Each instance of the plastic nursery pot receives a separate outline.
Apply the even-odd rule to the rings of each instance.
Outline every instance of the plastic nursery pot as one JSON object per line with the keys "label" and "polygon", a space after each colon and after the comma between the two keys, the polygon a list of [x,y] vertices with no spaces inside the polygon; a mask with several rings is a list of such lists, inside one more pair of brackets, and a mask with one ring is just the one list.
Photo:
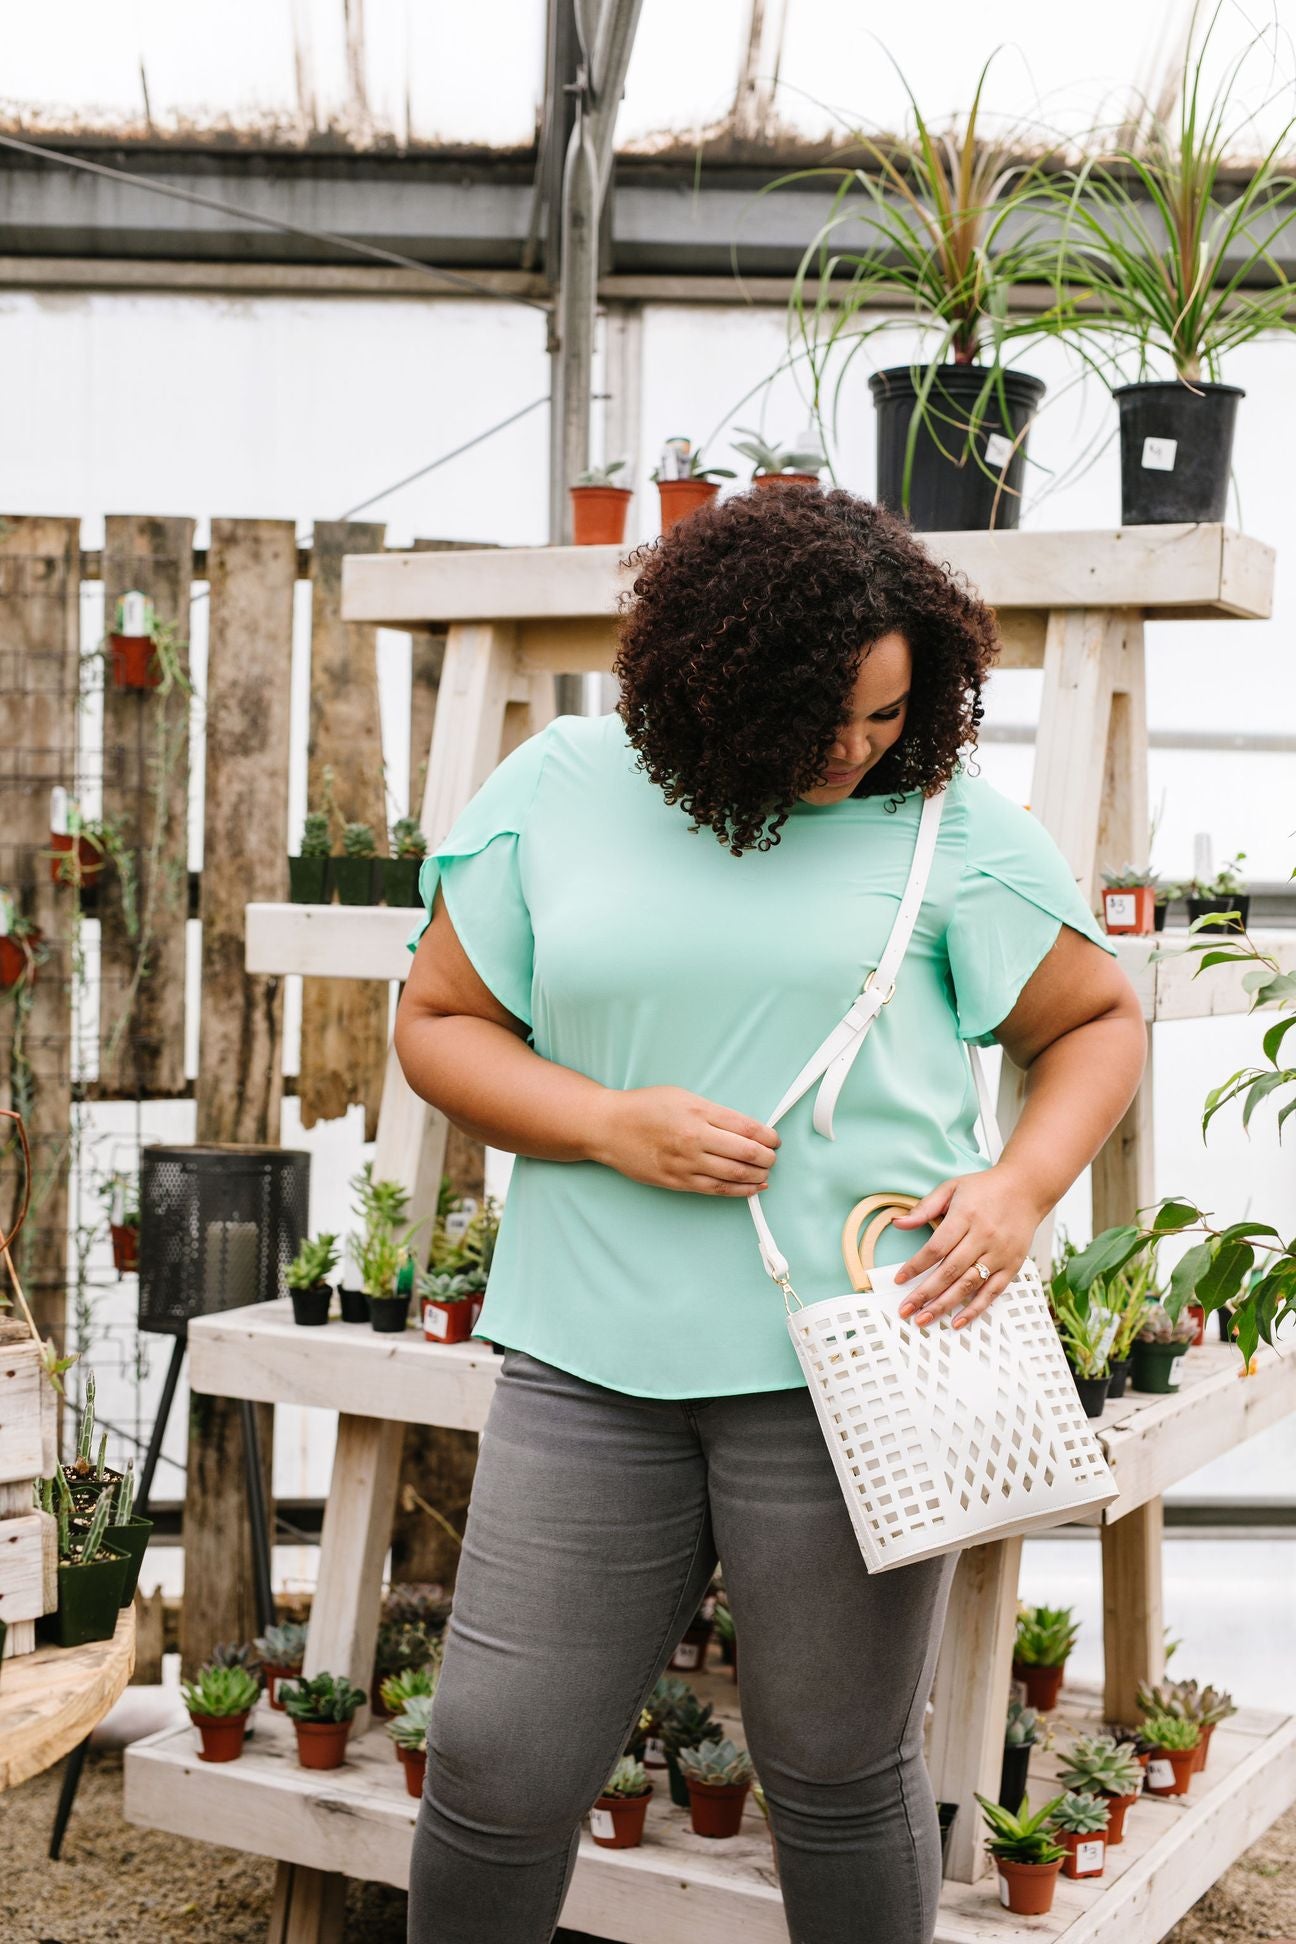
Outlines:
{"label": "plastic nursery pot", "polygon": [[191,1714],[190,1719],[202,1739],[198,1759],[213,1763],[228,1762],[238,1759],[242,1752],[249,1710],[238,1714],[225,1716],[205,1716]]}
{"label": "plastic nursery pot", "polygon": [[70,868],[65,860],[70,858],[75,840],[78,846],[79,875],[82,885],[92,884],[104,869],[105,855],[85,836],[74,840],[71,835],[51,833],[50,846],[55,855],[50,859],[51,877],[56,884],[71,882]]}
{"label": "plastic nursery pot", "polygon": [[751,1785],[747,1782],[732,1784],[710,1784],[688,1781],[689,1805],[693,1831],[701,1837],[727,1838],[739,1834],[745,1801]]}
{"label": "plastic nursery pot", "polygon": [[412,907],[419,904],[418,882],[422,859],[415,858],[382,858],[381,863],[381,877],[384,902],[389,906]]}
{"label": "plastic nursery pot", "polygon": [[1169,907],[1168,901],[1157,899],[1154,905],[1154,932],[1162,932],[1165,928]]}
{"label": "plastic nursery pot", "polygon": [[1020,1681],[1025,1685],[1026,1704],[1038,1712],[1047,1712],[1056,1709],[1066,1666],[1049,1667],[1026,1664],[1013,1661],[1012,1672],[1014,1680]]}
{"label": "plastic nursery pot", "polygon": [[369,1300],[364,1291],[340,1286],[338,1291],[341,1309],[341,1317],[343,1322],[366,1324],[370,1322]]}
{"label": "plastic nursery pot", "polygon": [[1150,884],[1126,889],[1103,888],[1103,927],[1109,935],[1150,934],[1155,930],[1156,905],[1154,888]]}
{"label": "plastic nursery pot", "polygon": [[1109,1847],[1120,1845],[1124,1839],[1124,1828],[1126,1816],[1130,1807],[1138,1800],[1138,1793],[1126,1795],[1103,1795],[1108,1807],[1108,1822],[1106,1838]]}
{"label": "plastic nursery pot", "polygon": [[606,486],[587,485],[570,487],[573,545],[618,544],[623,543],[629,506],[633,495],[629,489]]}
{"label": "plastic nursery pot", "polygon": [[658,482],[660,502],[660,529],[663,534],[681,520],[713,500],[719,491],[718,482],[697,478],[683,478],[674,480],[662,480]]}
{"label": "plastic nursery pot", "polygon": [[471,1335],[474,1317],[473,1298],[466,1296],[455,1301],[444,1302],[429,1298],[424,1299],[422,1309],[423,1334],[427,1340],[443,1343],[455,1343],[466,1341]]}
{"label": "plastic nursery pot", "polygon": [[294,1320],[298,1326],[313,1327],[327,1325],[332,1294],[332,1287],[326,1283],[320,1283],[307,1289],[295,1288],[290,1290]]}
{"label": "plastic nursery pot", "polygon": [[106,1540],[103,1549],[111,1555],[87,1565],[68,1565],[60,1563],[58,1567],[58,1609],[43,1624],[52,1640],[60,1647],[67,1648],[112,1638],[117,1624],[124,1578],[130,1562],[125,1551]]}
{"label": "plastic nursery pot", "polygon": [[1098,1877],[1104,1873],[1106,1854],[1106,1839],[1101,1833],[1085,1835],[1070,1831],[1053,1830],[1054,1839],[1068,1851],[1062,1862],[1062,1874],[1071,1879]]}
{"label": "plastic nursery pot", "polygon": [[1006,418],[995,389],[981,403],[974,438],[976,459],[967,451],[969,423],[989,374],[983,366],[942,364],[927,396],[924,418],[916,428],[907,508],[902,504],[906,451],[918,395],[914,371],[907,365],[877,372],[868,380],[876,408],[878,501],[905,515],[918,531],[1014,529],[1018,526],[1026,455],[1026,431],[1046,388],[1041,380],[1017,371],[1004,371],[1001,378],[1008,409]]}
{"label": "plastic nursery pot", "polygon": [[276,1711],[285,1712],[279,1689],[281,1683],[301,1679],[301,1666],[289,1667],[262,1662],[262,1673],[265,1679],[267,1697],[270,1707]]}
{"label": "plastic nursery pot", "polygon": [[[40,937],[39,932],[33,932],[25,942],[10,935],[0,936],[0,990],[11,990],[26,976],[30,982],[34,982],[36,970],[32,955]],[[31,949],[24,950],[24,943]]]}
{"label": "plastic nursery pot", "polygon": [[139,1264],[139,1230],[137,1225],[110,1223],[110,1229],[114,1267],[118,1274],[137,1273]]}
{"label": "plastic nursery pot", "polygon": [[1136,1341],[1132,1350],[1130,1379],[1132,1388],[1138,1392],[1167,1393],[1178,1390],[1182,1371],[1180,1360],[1188,1347],[1184,1342],[1161,1343]]}
{"label": "plastic nursery pot", "polygon": [[1155,1746],[1151,1751],[1146,1770],[1145,1788],[1148,1793],[1165,1796],[1186,1794],[1197,1766],[1198,1752],[1196,1747],[1182,1750],[1169,1750]]}
{"label": "plastic nursery pot", "polygon": [[1034,1741],[1021,1744],[1005,1745],[1001,1769],[999,1804],[1014,1814],[1018,1813],[1027,1790],[1030,1755]]}
{"label": "plastic nursery pot", "polygon": [[1206,915],[1238,914],[1228,924],[1208,927],[1212,934],[1236,932],[1245,929],[1249,922],[1250,893],[1241,893],[1233,896],[1198,898],[1187,898],[1188,917],[1190,925]]}
{"label": "plastic nursery pot", "polygon": [[819,474],[800,471],[785,471],[777,473],[757,472],[753,480],[753,487],[763,490],[778,490],[791,487],[817,487],[819,483]]}
{"label": "plastic nursery pot", "polygon": [[470,1329],[475,1329],[481,1313],[485,1298],[485,1292],[481,1291],[472,1295],[469,1300],[471,1310]]}
{"label": "plastic nursery pot", "polygon": [[630,1797],[601,1795],[591,1810],[589,1819],[591,1836],[597,1845],[617,1849],[639,1846],[642,1841],[648,1804],[653,1791],[651,1785],[642,1795]]}
{"label": "plastic nursery pot", "polygon": [[1200,1772],[1206,1768],[1210,1743],[1216,1726],[1215,1721],[1202,1726],[1200,1730],[1200,1737],[1194,1753],[1196,1758],[1195,1765],[1195,1772]]}
{"label": "plastic nursery pot", "polygon": [[427,1759],[426,1749],[414,1750],[398,1746],[396,1751],[401,1763],[408,1795],[416,1799],[421,1799],[423,1791]]}
{"label": "plastic nursery pot", "polygon": [[341,903],[350,906],[363,906],[375,903],[375,880],[377,859],[341,856],[330,859],[333,883]]}
{"label": "plastic nursery pot", "polygon": [[1110,1367],[1108,1395],[1109,1400],[1118,1399],[1125,1394],[1130,1364],[1129,1356],[1121,1359],[1113,1361]]}
{"label": "plastic nursery pot", "polygon": [[707,1648],[712,1630],[712,1623],[703,1621],[691,1624],[686,1630],[677,1645],[668,1664],[669,1669],[675,1671],[699,1671],[704,1667]]}
{"label": "plastic nursery pot", "polygon": [[[958,1813],[959,1805],[955,1803],[937,1802],[940,1837],[942,1868],[948,1863],[948,1854],[952,1833],[952,1829]],[[771,1825],[771,1841],[773,1840]]]}
{"label": "plastic nursery pot", "polygon": [[1109,1373],[1099,1377],[1081,1377],[1073,1373],[1073,1378],[1086,1418],[1095,1419],[1101,1418],[1109,1392],[1110,1380]]}
{"label": "plastic nursery pot", "polygon": [[146,690],[161,686],[162,674],[151,636],[109,634],[108,642],[113,685],[118,690]]}
{"label": "plastic nursery pot", "polygon": [[1220,522],[1224,519],[1238,401],[1246,394],[1235,386],[1173,380],[1127,385],[1114,390],[1119,416],[1121,472],[1121,520],[1123,525],[1206,522]]}
{"label": "plastic nursery pot", "polygon": [[1204,1306],[1199,1304],[1187,1304],[1186,1313],[1193,1318],[1196,1324],[1196,1333],[1191,1341],[1190,1347],[1204,1346],[1206,1334],[1206,1312]]}
{"label": "plastic nursery pot", "polygon": [[126,1555],[126,1564],[122,1580],[119,1604],[122,1609],[132,1605],[145,1553],[153,1527],[153,1520],[133,1515],[125,1524],[114,1524],[109,1527],[110,1543]]}
{"label": "plastic nursery pot", "polygon": [[288,859],[290,899],[294,903],[319,904],[328,902],[330,895],[330,867],[333,860],[327,856],[296,856],[290,855]]}
{"label": "plastic nursery pot", "polygon": [[328,1770],[340,1767],[344,1762],[350,1722],[312,1722],[299,1720],[294,1722],[300,1766],[306,1769]]}
{"label": "plastic nursery pot", "polygon": [[674,1805],[681,1808],[688,1808],[690,1804],[689,1789],[676,1758],[667,1752],[665,1759],[668,1779],[668,1787],[671,1800]]}
{"label": "plastic nursery pot", "polygon": [[373,1330],[382,1333],[402,1333],[407,1325],[410,1299],[408,1295],[368,1297],[370,1323]]}
{"label": "plastic nursery pot", "polygon": [[1024,1915],[1041,1915],[1051,1911],[1057,1882],[1062,1866],[1062,1859],[1047,1864],[1027,1864],[996,1857],[1000,1903],[1012,1913]]}

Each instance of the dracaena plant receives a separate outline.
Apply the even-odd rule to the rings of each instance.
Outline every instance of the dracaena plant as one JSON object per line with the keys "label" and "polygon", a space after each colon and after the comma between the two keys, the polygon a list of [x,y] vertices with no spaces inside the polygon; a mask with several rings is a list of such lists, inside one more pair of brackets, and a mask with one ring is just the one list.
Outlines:
{"label": "dracaena plant", "polygon": [[1042,1605],[1033,1607],[1023,1606],[1018,1609],[1013,1657],[1018,1664],[1051,1668],[1061,1667],[1070,1655],[1080,1629],[1072,1608],[1052,1608]]}
{"label": "dracaena plant", "polygon": [[976,1798],[991,1833],[988,1847],[994,1855],[1006,1861],[1025,1864],[1046,1864],[1059,1861],[1066,1853],[1064,1846],[1057,1844],[1050,1832],[1050,1823],[1063,1798],[1056,1796],[1032,1814],[1028,1798],[1024,1798],[1016,1814],[978,1793]]}

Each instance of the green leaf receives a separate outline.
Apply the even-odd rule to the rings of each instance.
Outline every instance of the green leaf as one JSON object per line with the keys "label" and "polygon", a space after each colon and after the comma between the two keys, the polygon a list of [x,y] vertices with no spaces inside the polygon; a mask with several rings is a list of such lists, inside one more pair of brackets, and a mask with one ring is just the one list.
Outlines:
{"label": "green leaf", "polygon": [[1199,1280],[1209,1268],[1215,1251],[1215,1244],[1209,1240],[1188,1248],[1176,1264],[1171,1274],[1169,1290],[1165,1304],[1166,1311],[1176,1320],[1187,1302],[1194,1300]]}
{"label": "green leaf", "polygon": [[1067,1285],[1078,1295],[1086,1295],[1095,1279],[1122,1267],[1147,1243],[1144,1234],[1137,1226],[1127,1225],[1103,1231],[1066,1263],[1064,1273]]}
{"label": "green leaf", "polygon": [[1254,1109],[1271,1093],[1277,1088],[1287,1083],[1287,1077],[1282,1071],[1262,1076],[1252,1084],[1248,1092],[1242,1115],[1243,1129],[1247,1128]]}
{"label": "green leaf", "polygon": [[1193,1225],[1202,1219],[1201,1211],[1187,1201],[1171,1200],[1162,1204],[1153,1219],[1152,1228],[1157,1234],[1174,1232]]}
{"label": "green leaf", "polygon": [[1213,1261],[1197,1285],[1197,1299],[1209,1313],[1230,1301],[1238,1293],[1244,1279],[1254,1265],[1255,1251],[1250,1244],[1234,1240],[1217,1247]]}
{"label": "green leaf", "polygon": [[1287,1033],[1296,1027],[1296,1012],[1269,1027],[1263,1037],[1262,1044],[1265,1057],[1276,1066],[1279,1049]]}
{"label": "green leaf", "polygon": [[1255,1354],[1259,1340],[1259,1328],[1253,1306],[1249,1299],[1246,1303],[1239,1305],[1234,1318],[1236,1340],[1245,1363],[1249,1363],[1251,1357]]}
{"label": "green leaf", "polygon": [[1229,1225],[1218,1233],[1216,1240],[1220,1242],[1241,1239],[1258,1239],[1262,1237],[1271,1237],[1280,1242],[1281,1238],[1278,1231],[1271,1225],[1264,1223],[1239,1222]]}

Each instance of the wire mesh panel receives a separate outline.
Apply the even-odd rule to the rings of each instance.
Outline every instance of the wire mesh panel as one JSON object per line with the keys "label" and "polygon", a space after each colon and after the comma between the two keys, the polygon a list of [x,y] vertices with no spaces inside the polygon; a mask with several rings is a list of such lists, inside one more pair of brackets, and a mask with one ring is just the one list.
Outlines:
{"label": "wire mesh panel", "polygon": [[139,1327],[160,1332],[183,1333],[190,1318],[275,1299],[284,1293],[283,1273],[308,1232],[310,1153],[267,1146],[145,1146],[140,1154]]}

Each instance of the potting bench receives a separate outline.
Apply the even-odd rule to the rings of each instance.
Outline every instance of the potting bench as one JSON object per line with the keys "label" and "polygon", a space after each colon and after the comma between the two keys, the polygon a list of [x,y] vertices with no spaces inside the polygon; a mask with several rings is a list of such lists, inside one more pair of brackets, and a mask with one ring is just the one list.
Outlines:
{"label": "potting bench", "polygon": [[[1007,666],[1044,669],[1032,803],[1092,900],[1100,870],[1145,856],[1147,819],[1144,621],[1169,618],[1262,617],[1269,612],[1274,557],[1266,547],[1217,525],[1078,533],[928,536],[933,550],[963,572],[999,612]],[[439,1346],[340,1325],[304,1334],[281,1303],[200,1320],[191,1327],[192,1382],[209,1393],[335,1408],[340,1422],[306,1665],[369,1680],[404,1422],[480,1428],[495,1377],[495,1358],[478,1346]],[[400,629],[449,628],[421,821],[438,838],[504,752],[551,717],[554,675],[610,667],[618,596],[629,582],[613,548],[358,556],[345,563],[347,617]],[[138,1744],[127,1754],[127,1811],[134,1819],[280,1858],[272,1937],[296,1943],[339,1936],[346,1873],[404,1882],[413,1812],[388,1749],[361,1718],[349,1767],[332,1780],[304,1774],[271,1735],[228,1770],[203,1767],[186,1728]],[[1136,1681],[1162,1673],[1161,1495],[1168,1485],[1296,1407],[1296,1354],[1263,1351],[1257,1375],[1241,1382],[1236,1354],[1222,1345],[1191,1352],[1177,1396],[1131,1396],[1109,1406],[1100,1428],[1122,1495],[1102,1516],[1106,1675],[1103,1700],[1075,1698],[1086,1720],[1132,1717]],[[1296,1794],[1296,1721],[1248,1715],[1216,1733],[1210,1770],[1184,1805],[1154,1804],[1101,1883],[1064,1885],[1055,1920],[1029,1934],[1079,1939],[1161,1933]],[[928,1752],[939,1797],[958,1804],[939,1937],[948,1941],[1028,1934],[1000,1913],[985,1868],[973,1792],[997,1794],[1021,1544],[1012,1540],[965,1553],[958,1572],[935,1693]],[[628,1944],[672,1944],[694,1934],[700,1915],[744,1925],[757,1940],[785,1937],[762,1837],[750,1850],[699,1844],[655,1806],[644,1851],[602,1852],[586,1840],[564,1921]],[[256,973],[402,978],[409,912],[249,905],[246,966]],[[379,1117],[375,1171],[408,1187],[415,1219],[433,1210],[442,1164],[445,1122],[411,1093],[389,1054]],[[1197,980],[1170,933],[1154,962],[1149,939],[1120,944],[1149,1023],[1246,1010],[1249,999],[1226,967]],[[1092,1170],[1095,1227],[1121,1220],[1152,1199],[1151,1068],[1138,1098]],[[1006,1067],[999,1110],[1006,1123],[1016,1110],[1018,1075]],[[1295,966],[1296,940],[1279,932],[1262,940]]]}

